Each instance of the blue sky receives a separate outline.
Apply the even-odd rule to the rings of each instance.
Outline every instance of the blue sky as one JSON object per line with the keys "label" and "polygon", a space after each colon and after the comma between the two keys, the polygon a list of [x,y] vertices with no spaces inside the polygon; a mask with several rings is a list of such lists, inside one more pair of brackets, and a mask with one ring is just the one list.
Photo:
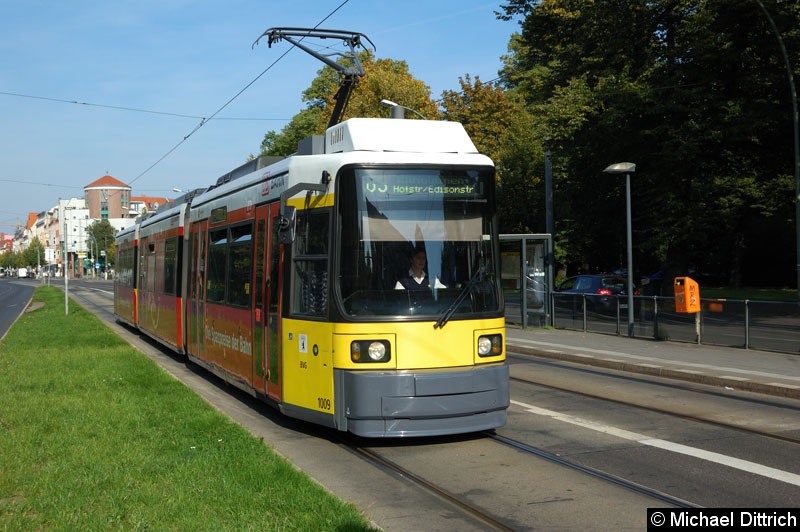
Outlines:
{"label": "blue sky", "polygon": [[[284,41],[269,48],[266,41],[251,49],[253,42],[269,27],[313,27],[335,11],[320,27],[356,31],[367,35],[376,46],[376,57],[406,61],[413,75],[428,85],[435,99],[445,90],[458,90],[458,78],[467,74],[488,81],[496,78],[511,35],[519,28],[517,22],[502,22],[494,14],[503,0],[407,0],[402,2],[378,0],[281,1],[259,0],[147,0],[127,1],[72,0],[64,2],[36,0],[0,0],[0,230],[9,233],[31,213],[50,209],[60,198],[82,197],[84,186],[107,174],[133,186],[133,195],[174,196],[171,188],[188,189],[207,186],[257,152],[265,132],[280,129],[304,106],[301,96],[323,64],[301,50],[293,50],[244,91],[237,95],[292,46]],[[235,97],[217,116],[195,131],[203,117],[209,117]]]}

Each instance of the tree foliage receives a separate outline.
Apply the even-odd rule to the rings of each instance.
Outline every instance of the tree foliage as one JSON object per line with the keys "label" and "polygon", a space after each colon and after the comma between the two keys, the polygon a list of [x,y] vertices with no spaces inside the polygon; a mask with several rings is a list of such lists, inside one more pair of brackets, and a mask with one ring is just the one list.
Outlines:
{"label": "tree foliage", "polygon": [[42,266],[46,264],[44,246],[38,237],[33,237],[26,248],[22,253],[21,261],[22,263],[18,266]]}
{"label": "tree foliage", "polygon": [[[366,74],[356,87],[344,118],[389,116],[380,101],[387,98],[431,118],[462,122],[479,150],[492,158],[497,166],[502,232],[545,232],[543,167],[545,144],[550,150],[553,164],[556,256],[567,266],[607,271],[626,266],[625,179],[602,171],[610,163],[628,161],[638,164],[632,179],[634,262],[642,274],[662,270],[666,277],[695,271],[715,277],[700,277],[700,282],[780,286],[795,283],[794,160],[792,102],[779,40],[785,45],[795,77],[800,76],[800,2],[785,0],[503,0],[497,17],[519,23],[519,31],[511,39],[498,86],[464,75],[454,90],[444,91],[437,107],[426,84],[412,76],[405,61],[378,59],[366,52],[359,55]],[[302,137],[324,132],[339,84],[338,74],[326,66],[302,95],[307,106],[280,132],[268,131],[261,146],[263,155],[289,155]],[[761,5],[776,23],[777,36]]]}
{"label": "tree foliage", "polygon": [[[366,51],[359,54],[359,59],[364,70],[364,75],[358,82],[352,94],[342,120],[352,117],[387,117],[391,112],[381,105],[381,100],[386,99],[414,110],[429,119],[439,119],[439,110],[431,98],[430,88],[412,76],[405,61],[397,61],[389,59],[376,59],[372,53]],[[318,72],[310,87],[303,93],[303,100],[307,105],[279,132],[271,131],[266,134],[261,146],[261,155],[289,155],[296,150],[297,142],[310,135],[324,133],[335,103],[334,97],[339,89],[339,76],[331,67],[323,67]],[[408,113],[407,118],[414,119],[413,113]]]}
{"label": "tree foliage", "polygon": [[101,257],[105,251],[105,260],[100,261],[109,264],[113,264],[115,255],[115,236],[117,231],[110,223],[107,219],[95,220],[91,225],[86,228],[87,240],[90,244],[93,250]]}
{"label": "tree foliage", "polygon": [[[587,261],[596,269],[609,269],[624,263],[624,180],[601,172],[610,162],[631,161],[637,163],[632,192],[635,262],[645,269],[685,270],[690,264],[705,272],[721,273],[734,286],[746,278],[752,283],[791,283],[793,275],[793,174],[792,119],[787,77],[775,34],[756,0],[657,0],[626,2],[611,0],[512,0],[503,4],[501,18],[521,18],[521,33],[513,43],[503,74],[509,88],[525,99],[536,119],[544,122],[554,143],[556,178],[556,227],[570,239],[556,243],[569,249],[569,259],[575,263]],[[796,2],[763,0],[778,27],[797,73],[800,56],[800,8]]]}
{"label": "tree foliage", "polygon": [[[543,204],[542,166],[544,138],[542,128],[535,128],[535,123],[524,102],[511,93],[496,85],[482,83],[478,77],[474,82],[468,74],[459,79],[460,91],[443,91],[441,103],[444,119],[462,123],[479,151],[487,155],[495,162],[499,185],[498,199],[499,211],[505,232],[527,233],[543,219],[543,210],[535,207]],[[529,208],[519,208],[525,204]]]}

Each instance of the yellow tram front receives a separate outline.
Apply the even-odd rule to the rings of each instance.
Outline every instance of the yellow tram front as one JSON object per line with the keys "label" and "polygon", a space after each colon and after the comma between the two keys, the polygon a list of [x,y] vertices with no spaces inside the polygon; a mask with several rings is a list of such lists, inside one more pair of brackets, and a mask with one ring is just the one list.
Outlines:
{"label": "yellow tram front", "polygon": [[[394,164],[381,164],[382,156],[343,165],[334,179],[335,195],[334,209],[298,209],[292,252],[285,257],[292,266],[291,317],[283,321],[284,391],[283,411],[367,437],[431,436],[488,430],[504,425],[509,402],[508,369],[505,359],[505,326],[499,276],[498,235],[494,196],[494,170],[488,158],[475,154],[466,156],[419,157],[388,157]],[[294,386],[303,381],[310,386]]]}

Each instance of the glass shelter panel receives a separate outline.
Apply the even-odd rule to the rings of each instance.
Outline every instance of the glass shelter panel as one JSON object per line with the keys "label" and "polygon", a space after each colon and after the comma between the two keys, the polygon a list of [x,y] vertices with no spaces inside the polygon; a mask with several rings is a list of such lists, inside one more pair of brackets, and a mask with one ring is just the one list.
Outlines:
{"label": "glass shelter panel", "polygon": [[552,248],[552,240],[550,234],[505,234],[500,236],[501,261],[502,265],[502,284],[504,292],[506,321],[524,326],[532,325],[544,326],[550,323],[550,296],[552,271],[548,267],[548,254]]}

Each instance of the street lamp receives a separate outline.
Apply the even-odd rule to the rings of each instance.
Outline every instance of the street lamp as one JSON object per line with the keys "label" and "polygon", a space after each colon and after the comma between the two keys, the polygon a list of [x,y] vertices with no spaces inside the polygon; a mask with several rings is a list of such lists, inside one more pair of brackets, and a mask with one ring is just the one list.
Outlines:
{"label": "street lamp", "polygon": [[391,109],[391,118],[397,118],[401,119],[405,118],[405,112],[406,110],[410,111],[425,120],[427,120],[427,118],[416,110],[400,105],[394,102],[387,99],[384,99],[380,102],[382,106],[387,107]]}
{"label": "street lamp", "polygon": [[68,265],[69,255],[67,248],[68,244],[68,234],[67,207],[65,204],[60,215],[63,214],[64,222],[63,247],[62,251],[64,256],[63,261],[63,270],[65,293],[65,315],[68,315],[69,287]]}
{"label": "street lamp", "polygon": [[628,336],[633,337],[634,324],[633,293],[633,271],[632,248],[631,200],[631,196],[630,173],[635,172],[636,166],[634,163],[626,162],[621,163],[615,163],[605,168],[604,173],[621,174],[626,174],[626,216],[627,238],[627,275],[628,287],[627,291],[628,299]]}

